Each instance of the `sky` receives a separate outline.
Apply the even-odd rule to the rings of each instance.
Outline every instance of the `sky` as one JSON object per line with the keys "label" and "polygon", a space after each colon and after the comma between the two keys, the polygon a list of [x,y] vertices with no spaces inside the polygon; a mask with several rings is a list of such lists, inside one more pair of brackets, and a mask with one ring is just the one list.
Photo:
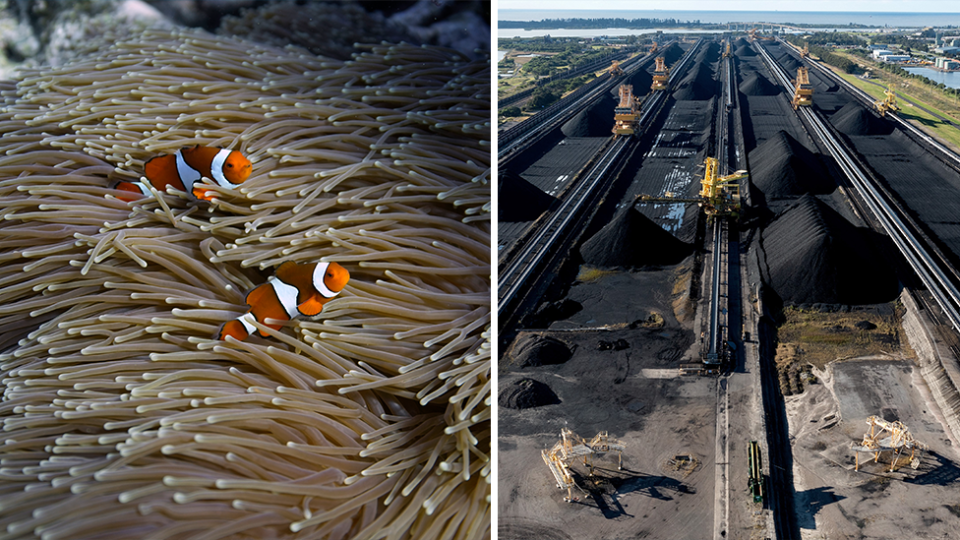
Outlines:
{"label": "sky", "polygon": [[[893,0],[811,0],[788,2],[765,0],[728,0],[720,2],[716,0],[670,0],[668,10],[744,11],[831,11],[854,12],[921,12],[960,13],[960,3],[955,0],[929,0],[915,1]],[[600,10],[649,10],[665,7],[663,2],[628,0],[604,0],[596,1],[574,0],[499,0],[497,9],[536,9],[575,10],[579,9]]]}

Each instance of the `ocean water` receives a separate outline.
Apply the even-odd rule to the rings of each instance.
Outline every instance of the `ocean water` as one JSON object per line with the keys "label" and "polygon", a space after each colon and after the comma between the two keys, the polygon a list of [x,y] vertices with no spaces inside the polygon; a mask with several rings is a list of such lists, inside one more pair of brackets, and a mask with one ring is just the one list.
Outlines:
{"label": "ocean water", "polygon": [[[960,25],[960,10],[955,13],[908,13],[886,12],[812,12],[790,11],[694,11],[672,10],[558,10],[498,9],[498,20],[525,21],[564,18],[622,18],[629,19],[644,18],[675,19],[681,21],[697,21],[713,24],[759,22],[814,24],[829,27],[851,23],[861,24],[876,28],[887,27],[914,27]],[[904,7],[910,5],[905,2]]]}

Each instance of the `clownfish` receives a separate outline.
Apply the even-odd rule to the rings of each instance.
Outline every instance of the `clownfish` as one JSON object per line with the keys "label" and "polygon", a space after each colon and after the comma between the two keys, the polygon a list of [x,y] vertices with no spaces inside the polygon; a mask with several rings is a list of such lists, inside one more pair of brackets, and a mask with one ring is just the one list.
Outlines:
{"label": "clownfish", "polygon": [[[276,274],[265,283],[254,288],[248,293],[245,300],[250,308],[246,314],[223,324],[217,334],[216,339],[223,340],[229,335],[239,340],[244,340],[257,329],[251,322],[255,320],[275,330],[279,330],[281,326],[264,323],[266,319],[289,320],[299,315],[314,316],[320,313],[325,303],[339,294],[349,281],[350,277],[348,271],[336,262],[326,263],[299,264],[289,261],[278,267]],[[262,331],[260,336],[267,337]]]}
{"label": "clownfish", "polygon": [[[170,185],[179,190],[187,192],[197,199],[212,200],[214,192],[193,185],[203,177],[211,178],[223,187],[234,189],[248,178],[252,169],[251,162],[238,151],[216,148],[197,146],[179,149],[175,154],[154,157],[145,163],[145,178],[157,191],[163,191]],[[151,195],[144,182],[121,181],[114,188],[137,194]],[[119,199],[129,202],[136,199],[119,195]]]}

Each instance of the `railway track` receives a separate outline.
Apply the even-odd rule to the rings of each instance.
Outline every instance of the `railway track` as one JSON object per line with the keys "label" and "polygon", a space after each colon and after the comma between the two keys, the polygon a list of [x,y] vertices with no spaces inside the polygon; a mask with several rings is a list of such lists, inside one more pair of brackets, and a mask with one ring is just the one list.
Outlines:
{"label": "railway track", "polygon": [[[549,269],[562,259],[573,242],[583,231],[596,211],[596,203],[609,188],[615,176],[614,172],[638,139],[633,137],[623,137],[609,140],[593,159],[593,165],[564,196],[560,207],[546,218],[536,230],[532,230],[520,240],[521,246],[512,252],[510,259],[501,264],[498,283],[498,313],[500,320],[501,332],[510,326],[522,311],[520,307],[527,301],[539,296],[539,285],[542,278],[550,273]],[[640,128],[637,137],[652,123],[663,107],[669,95],[668,91],[651,93],[643,103],[639,122]],[[701,39],[672,67],[669,82],[670,89],[684,72],[691,59],[702,44]],[[545,124],[540,129],[549,130]]]}
{"label": "railway track", "polygon": [[[924,234],[916,228],[902,210],[887,197],[841,140],[831,129],[820,113],[812,108],[800,107],[798,113],[812,131],[814,136],[826,147],[859,195],[933,296],[954,329],[960,332],[960,291],[948,275],[952,270],[943,267],[941,258],[932,254],[932,250],[919,238]],[[780,84],[792,94],[793,90],[788,76],[763,46],[757,46],[761,54]]]}
{"label": "railway track", "polygon": [[[624,71],[624,75],[616,78],[600,79],[586,85],[540,112],[517,125],[498,133],[498,168],[506,165],[517,155],[555,128],[561,125],[594,101],[653,60],[655,53],[642,56],[637,56],[624,62],[621,67]],[[664,46],[668,47],[675,42],[671,41]]]}

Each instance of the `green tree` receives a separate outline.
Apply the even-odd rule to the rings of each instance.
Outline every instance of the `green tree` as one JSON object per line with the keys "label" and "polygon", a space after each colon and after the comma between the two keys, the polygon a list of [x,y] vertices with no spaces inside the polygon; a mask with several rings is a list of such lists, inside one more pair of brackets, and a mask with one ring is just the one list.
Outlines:
{"label": "green tree", "polygon": [[501,111],[501,115],[505,117],[517,117],[522,115],[521,109],[515,106],[505,108]]}
{"label": "green tree", "polygon": [[539,88],[533,92],[527,106],[530,109],[541,109],[550,105],[558,100],[559,96],[548,90],[541,88]]}

